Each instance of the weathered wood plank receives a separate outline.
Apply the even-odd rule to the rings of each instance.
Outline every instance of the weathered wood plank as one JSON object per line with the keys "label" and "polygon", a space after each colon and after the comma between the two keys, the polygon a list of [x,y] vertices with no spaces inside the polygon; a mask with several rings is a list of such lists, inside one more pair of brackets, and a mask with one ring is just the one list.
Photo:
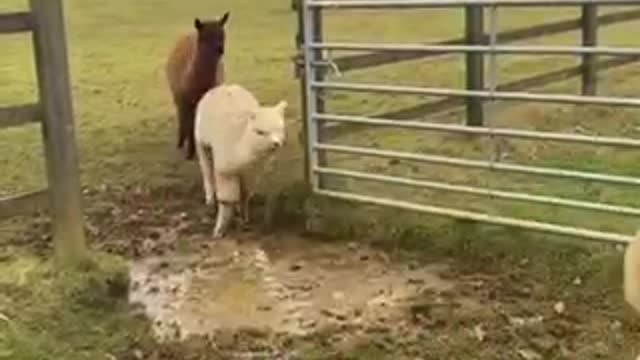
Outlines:
{"label": "weathered wood plank", "polygon": [[[443,52],[426,53],[422,52],[404,52],[400,53],[388,52],[369,52],[369,53],[339,57],[333,60],[342,72],[385,65],[405,61],[444,56],[450,54]],[[503,32],[498,34],[497,39],[499,43],[507,43],[553,35],[580,29],[582,25],[582,18],[577,18],[533,26],[528,28],[518,29]],[[598,16],[597,21],[599,27],[640,19],[640,10],[631,10],[629,11],[619,11]],[[465,43],[464,37],[435,43],[438,45],[457,45]],[[484,42],[488,42],[486,36]]]}
{"label": "weathered wood plank", "polygon": [[[484,30],[484,7],[475,5],[469,5],[465,7],[465,43],[469,45],[482,45],[486,40],[486,36]],[[485,77],[484,54],[475,52],[470,52],[465,54],[465,67],[466,89],[471,91],[478,90],[483,90],[485,87]],[[476,97],[469,97],[465,99],[466,105],[466,124],[472,126],[482,126],[484,123],[485,111],[484,100]]]}
{"label": "weathered wood plank", "polygon": [[33,30],[33,24],[31,20],[31,14],[28,12],[14,12],[12,13],[4,13],[0,14],[0,34],[5,33],[5,34],[12,33],[24,32]]}
{"label": "weathered wood plank", "polygon": [[26,193],[15,196],[0,198],[0,219],[5,219],[17,216],[29,215],[47,208],[48,204],[48,198],[46,189],[34,192]]}
{"label": "weathered wood plank", "polygon": [[44,118],[42,129],[46,156],[47,177],[50,189],[50,205],[53,222],[53,237],[56,258],[61,264],[72,265],[85,261],[87,257],[83,212],[74,124],[74,115],[71,95],[70,74],[68,62],[66,35],[62,0],[29,0],[34,20],[38,25],[33,32],[34,46],[39,92]]}
{"label": "weathered wood plank", "polygon": [[[598,22],[597,15],[598,9],[597,5],[582,5],[582,46],[597,46],[598,40]],[[597,62],[598,56],[594,54],[584,54],[582,57],[582,94],[594,96],[597,92]]]}
{"label": "weathered wood plank", "polygon": [[33,104],[24,104],[8,107],[0,108],[0,129],[5,128],[25,125],[31,123],[40,121],[41,117],[40,106]]}

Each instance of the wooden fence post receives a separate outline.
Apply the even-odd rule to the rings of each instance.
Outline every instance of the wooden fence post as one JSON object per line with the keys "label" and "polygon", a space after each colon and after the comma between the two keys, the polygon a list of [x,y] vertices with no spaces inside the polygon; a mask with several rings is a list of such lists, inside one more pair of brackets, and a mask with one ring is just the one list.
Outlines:
{"label": "wooden fence post", "polygon": [[[596,46],[597,42],[598,24],[597,5],[582,5],[582,16],[581,20],[582,34],[582,46]],[[597,55],[593,54],[582,54],[582,95],[597,95]]]}
{"label": "wooden fence post", "polygon": [[53,221],[53,237],[56,259],[63,265],[74,265],[87,257],[78,165],[74,132],[74,125],[63,9],[62,0],[30,0],[35,28],[33,34],[34,48],[40,100],[44,115],[42,127],[46,156],[46,164],[49,187],[49,203]]}
{"label": "wooden fence post", "polygon": [[[467,45],[484,45],[486,37],[484,33],[484,8],[479,5],[467,5],[465,8],[465,40]],[[484,81],[484,54],[476,52],[468,52],[466,55],[466,86],[467,90],[485,90]],[[466,103],[466,117],[467,125],[472,126],[482,126],[484,123],[484,109],[483,100],[479,98],[467,98]]]}

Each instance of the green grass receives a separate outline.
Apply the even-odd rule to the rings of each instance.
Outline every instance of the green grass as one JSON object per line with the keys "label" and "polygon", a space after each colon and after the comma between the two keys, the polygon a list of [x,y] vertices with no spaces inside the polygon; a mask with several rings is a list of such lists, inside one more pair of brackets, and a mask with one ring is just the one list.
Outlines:
{"label": "green grass", "polygon": [[[200,178],[196,162],[185,162],[175,148],[174,112],[164,78],[163,62],[177,36],[190,29],[194,15],[209,19],[231,10],[226,60],[227,78],[251,88],[263,102],[272,103],[285,98],[290,104],[288,114],[294,121],[288,146],[279,171],[263,187],[277,191],[297,188],[302,177],[302,149],[297,142],[300,114],[299,84],[293,76],[290,56],[294,54],[295,16],[288,1],[262,0],[175,1],[165,0],[112,0],[100,3],[81,0],[66,0],[67,26],[82,181],[86,186],[143,184],[152,188],[199,186]],[[0,263],[0,311],[8,320],[0,319],[0,359],[100,359],[132,344],[131,334],[139,334],[144,325],[128,317],[119,299],[95,305],[97,293],[87,298],[94,273],[100,279],[113,271],[92,270],[85,275],[55,274],[50,262],[18,252]],[[364,170],[475,185],[487,185],[513,190],[640,206],[637,189],[517,176],[494,175],[475,171],[331,156],[331,164]],[[459,223],[424,216],[330,203],[316,201],[311,207],[313,222],[324,223],[323,229],[360,238],[374,237],[416,248],[458,241]],[[326,22],[328,40],[432,42],[462,35],[462,12],[449,10],[403,12],[403,17],[389,13],[329,15]],[[334,186],[364,193],[513,216],[564,223],[626,233],[634,232],[637,221],[581,212],[434,192],[419,192],[358,182],[333,180]],[[640,121],[635,110],[523,104],[498,110],[493,125],[549,131],[572,131],[583,128],[587,133],[640,138]],[[513,162],[640,176],[637,151],[596,150],[582,146],[510,141],[505,145]],[[45,186],[42,145],[37,125],[0,132],[0,169],[0,197]],[[341,137],[338,142],[486,160],[490,147],[486,140],[439,134],[372,129]],[[413,61],[345,74],[344,80],[432,86],[462,87],[464,79],[462,56],[430,61]],[[4,106],[36,100],[32,48],[28,35],[3,36],[0,60],[0,101]],[[514,252],[525,257],[536,249],[538,237],[513,230],[478,227],[468,236],[479,250]],[[378,113],[411,105],[420,99],[412,97],[334,94],[329,100],[329,110],[342,113]],[[505,82],[576,64],[575,58],[506,56],[499,59],[499,80]],[[500,13],[500,30],[504,30],[577,16],[577,10],[508,10]],[[630,66],[600,75],[600,94],[634,96],[640,67]],[[640,40],[635,34],[638,22],[603,29],[599,37],[607,45],[637,46]],[[532,44],[575,44],[580,34],[574,32],[528,42]],[[0,226],[0,246],[10,241],[25,228],[4,222]],[[574,81],[535,90],[575,93],[579,84]],[[0,11],[25,9],[26,1],[6,0],[0,4]],[[460,114],[428,119],[456,124],[464,119]],[[541,254],[554,254],[554,244]],[[88,203],[89,210],[102,205]]]}
{"label": "green grass", "polygon": [[107,359],[124,351],[131,345],[147,336],[146,323],[129,315],[124,295],[128,285],[126,267],[121,259],[101,256],[81,271],[58,271],[52,262],[31,256],[7,258],[0,262],[0,359],[30,360],[35,359]]}

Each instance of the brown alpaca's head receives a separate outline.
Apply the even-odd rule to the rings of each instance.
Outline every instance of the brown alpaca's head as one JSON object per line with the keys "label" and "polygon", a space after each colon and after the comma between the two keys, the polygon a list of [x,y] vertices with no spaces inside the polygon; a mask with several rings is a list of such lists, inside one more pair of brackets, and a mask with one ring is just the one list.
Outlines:
{"label": "brown alpaca's head", "polygon": [[226,12],[220,19],[211,21],[203,21],[198,18],[194,18],[194,26],[198,33],[197,37],[198,41],[198,53],[203,56],[214,58],[220,57],[224,54],[225,46],[225,31],[224,27],[229,17],[229,12]]}

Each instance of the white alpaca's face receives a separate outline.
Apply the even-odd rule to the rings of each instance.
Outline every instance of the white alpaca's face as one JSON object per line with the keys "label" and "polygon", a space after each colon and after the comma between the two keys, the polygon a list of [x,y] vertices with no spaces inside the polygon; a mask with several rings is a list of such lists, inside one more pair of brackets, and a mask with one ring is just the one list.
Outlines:
{"label": "white alpaca's face", "polygon": [[274,106],[261,108],[252,115],[249,122],[249,126],[251,137],[251,141],[254,151],[261,153],[271,153],[282,147],[286,139],[284,113],[287,105],[286,101],[282,101]]}

